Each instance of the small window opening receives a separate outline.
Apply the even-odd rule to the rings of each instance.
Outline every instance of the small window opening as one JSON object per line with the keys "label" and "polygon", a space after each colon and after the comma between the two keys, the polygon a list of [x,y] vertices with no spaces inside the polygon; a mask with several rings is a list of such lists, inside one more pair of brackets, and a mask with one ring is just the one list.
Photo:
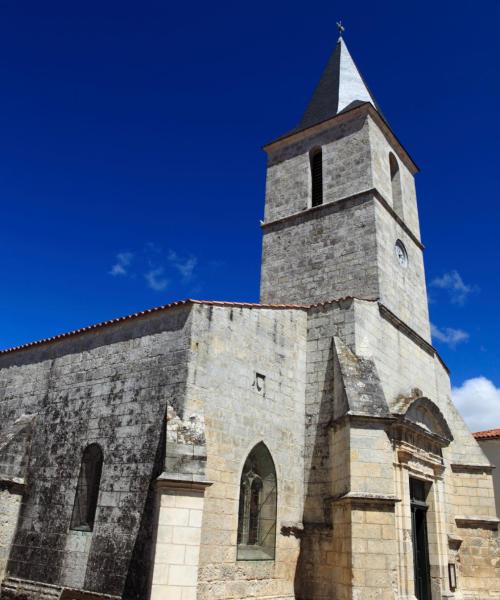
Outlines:
{"label": "small window opening", "polygon": [[311,203],[312,207],[318,206],[323,203],[323,175],[322,152],[321,148],[318,148],[310,152],[310,166],[311,172],[312,194],[312,201]]}
{"label": "small window opening", "polygon": [[85,448],[82,458],[71,522],[71,529],[83,531],[92,531],[93,529],[98,498],[103,462],[103,454],[99,444],[91,444]]}
{"label": "small window opening", "polygon": [[399,165],[397,160],[394,154],[390,152],[389,156],[390,172],[392,191],[393,208],[398,215],[403,219],[402,189],[401,186],[401,179]]}
{"label": "small window opening", "polygon": [[238,524],[238,539],[237,560],[265,560],[274,559],[275,549],[276,525],[277,487],[275,467],[271,456],[265,444],[259,443],[250,453],[245,463],[240,482],[240,490]]}

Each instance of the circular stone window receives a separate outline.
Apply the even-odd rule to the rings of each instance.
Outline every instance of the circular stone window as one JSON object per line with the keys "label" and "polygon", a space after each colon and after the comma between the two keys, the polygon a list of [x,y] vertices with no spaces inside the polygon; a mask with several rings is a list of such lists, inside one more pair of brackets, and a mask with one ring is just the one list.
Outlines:
{"label": "circular stone window", "polygon": [[397,259],[399,263],[403,268],[407,268],[408,264],[408,256],[407,251],[402,241],[398,239],[395,245],[395,252]]}

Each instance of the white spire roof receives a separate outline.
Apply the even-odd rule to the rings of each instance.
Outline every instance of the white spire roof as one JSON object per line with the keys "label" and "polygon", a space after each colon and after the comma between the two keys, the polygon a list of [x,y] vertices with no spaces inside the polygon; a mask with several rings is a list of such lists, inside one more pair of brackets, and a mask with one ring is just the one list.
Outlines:
{"label": "white spire roof", "polygon": [[342,37],[341,36],[308,105],[299,125],[299,129],[306,128],[333,117],[342,112],[361,104],[369,102],[380,112],[379,107],[364,80],[352,58]]}

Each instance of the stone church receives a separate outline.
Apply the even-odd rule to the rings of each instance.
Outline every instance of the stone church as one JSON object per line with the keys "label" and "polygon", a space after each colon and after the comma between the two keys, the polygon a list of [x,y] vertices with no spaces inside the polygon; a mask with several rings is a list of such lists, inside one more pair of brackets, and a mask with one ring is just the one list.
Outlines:
{"label": "stone church", "polygon": [[500,552],[490,464],[452,403],[448,368],[431,343],[423,258],[414,181],[418,168],[388,124],[341,38],[297,127],[264,147],[268,156],[260,304],[185,300],[10,349],[0,353],[0,572],[2,600],[149,600],[265,599],[270,600],[419,600],[500,598]]}

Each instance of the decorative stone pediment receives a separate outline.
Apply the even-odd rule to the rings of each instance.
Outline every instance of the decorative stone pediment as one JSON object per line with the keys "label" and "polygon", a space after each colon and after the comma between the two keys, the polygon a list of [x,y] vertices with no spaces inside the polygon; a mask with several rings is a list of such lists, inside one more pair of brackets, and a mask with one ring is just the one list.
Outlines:
{"label": "decorative stone pediment", "polygon": [[425,397],[421,397],[416,399],[411,403],[404,416],[405,420],[413,423],[430,434],[440,437],[447,442],[446,446],[453,440],[453,436],[445,419],[441,411],[432,401]]}
{"label": "decorative stone pediment", "polygon": [[443,470],[442,448],[448,446],[454,438],[441,411],[429,398],[415,395],[409,398],[400,398],[394,413],[396,420],[392,425],[390,434],[398,454],[399,461],[406,463],[418,463],[420,468],[427,469],[437,474]]}
{"label": "decorative stone pediment", "polygon": [[431,439],[442,447],[447,446],[453,440],[453,436],[444,416],[438,406],[428,398],[423,396],[409,398],[402,398],[396,407],[395,416],[397,416],[397,422],[400,428],[404,427]]}

